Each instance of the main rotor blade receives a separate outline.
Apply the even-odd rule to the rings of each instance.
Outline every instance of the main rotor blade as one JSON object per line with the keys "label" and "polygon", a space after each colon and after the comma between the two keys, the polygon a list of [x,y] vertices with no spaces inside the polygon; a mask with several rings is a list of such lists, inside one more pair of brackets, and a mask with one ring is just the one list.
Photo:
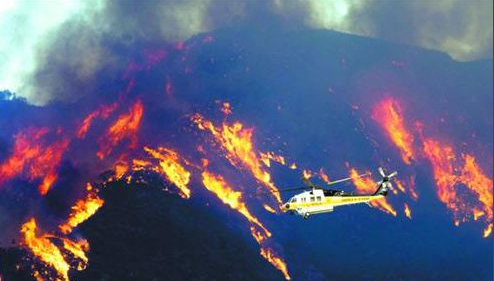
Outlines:
{"label": "main rotor blade", "polygon": [[[353,177],[348,177],[346,178],[334,181],[332,181],[328,183],[327,184],[327,185],[331,185],[343,182],[348,181],[353,179]],[[365,177],[363,176],[367,176],[371,175],[369,173],[366,173],[364,174],[359,175],[355,178]]]}
{"label": "main rotor blade", "polygon": [[378,168],[379,174],[383,177],[385,177],[386,176],[382,167],[380,167]]}
{"label": "main rotor blade", "polygon": [[396,176],[398,173],[399,172],[395,171],[389,175],[388,174],[388,178],[390,178]]}

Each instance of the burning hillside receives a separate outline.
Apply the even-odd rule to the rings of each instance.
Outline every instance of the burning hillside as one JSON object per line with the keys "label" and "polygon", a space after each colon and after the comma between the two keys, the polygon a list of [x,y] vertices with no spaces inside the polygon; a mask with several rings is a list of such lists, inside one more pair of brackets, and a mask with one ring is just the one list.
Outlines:
{"label": "burning hillside", "polygon": [[[382,236],[408,239],[412,247],[426,243],[433,259],[444,248],[405,237],[397,229],[409,228],[408,232],[420,237],[431,221],[440,226],[437,233],[452,243],[462,234],[472,238],[469,247],[484,249],[492,230],[492,157],[492,135],[492,123],[486,119],[485,101],[443,96],[442,92],[423,94],[428,77],[418,70],[432,57],[441,76],[454,75],[440,67],[446,59],[441,55],[403,46],[384,45],[396,51],[390,58],[378,52],[372,59],[361,54],[368,48],[379,50],[375,41],[333,33],[291,33],[286,37],[268,32],[255,33],[255,40],[237,30],[197,35],[188,41],[135,51],[114,81],[101,81],[101,93],[91,94],[72,105],[56,104],[33,108],[18,100],[0,102],[9,118],[0,121],[0,178],[0,222],[6,231],[0,234],[1,246],[10,248],[0,253],[0,279],[10,281],[22,276],[40,281],[97,280],[149,280],[164,274],[171,279],[266,280],[320,280],[342,277],[362,277],[362,273],[344,269],[347,264],[365,264],[382,279],[416,278],[413,272],[404,277],[380,269],[379,259],[370,259],[379,249]],[[394,189],[387,198],[372,202],[373,209],[353,207],[303,223],[279,212],[280,204],[291,196],[279,193],[279,189],[299,185],[300,177],[311,178],[322,185],[339,176],[352,176],[354,187],[340,186],[356,193],[369,194],[376,190],[375,178],[356,178],[361,171],[374,171],[379,166],[400,171]],[[324,41],[330,56],[298,37]],[[333,253],[347,251],[358,246],[360,255],[336,258]],[[476,108],[456,117],[459,101]],[[357,50],[345,48],[347,40],[365,40]],[[453,79],[442,90],[462,89]],[[320,261],[337,262],[343,263],[330,269]],[[399,251],[385,254],[397,263]],[[474,267],[489,261],[482,254]],[[407,61],[399,69],[392,62],[398,60]],[[442,272],[440,276],[445,280],[452,272]],[[420,267],[420,258],[409,258]],[[417,81],[423,82],[421,87],[410,86]],[[300,56],[308,63],[301,67]],[[254,42],[270,42],[260,47]],[[286,47],[293,52],[281,52]]]}

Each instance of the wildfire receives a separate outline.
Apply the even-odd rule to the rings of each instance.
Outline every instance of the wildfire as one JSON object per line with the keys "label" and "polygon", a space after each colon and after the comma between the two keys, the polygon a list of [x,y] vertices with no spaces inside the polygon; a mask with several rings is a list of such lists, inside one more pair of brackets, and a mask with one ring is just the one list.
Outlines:
{"label": "wildfire", "polygon": [[39,194],[45,195],[49,190],[57,178],[57,170],[63,155],[69,144],[68,140],[64,138],[60,140],[51,143],[47,143],[46,137],[49,132],[48,128],[39,128],[31,127],[20,132],[16,135],[12,154],[4,163],[0,165],[0,185],[9,180],[19,175],[24,175],[30,182],[38,179],[42,180],[38,188]]}
{"label": "wildfire", "polygon": [[271,167],[271,161],[277,162],[278,163],[282,165],[285,165],[286,163],[285,159],[283,156],[275,154],[274,152],[267,152],[265,153],[261,152],[259,153],[261,161],[263,162],[265,166],[270,167]]}
{"label": "wildfire", "polygon": [[[358,177],[359,173],[357,170],[352,168],[350,171],[350,176],[352,180],[358,191],[367,194],[375,193],[376,185],[371,178]],[[382,198],[382,199],[369,202],[371,205],[379,209],[384,212],[391,214],[391,215],[396,216],[397,214],[396,210],[387,202],[386,198]]]}
{"label": "wildfire", "polygon": [[262,256],[276,268],[282,272],[286,280],[291,280],[291,278],[288,272],[287,266],[285,262],[280,258],[273,253],[272,249],[268,248],[261,248],[261,256]]}
{"label": "wildfire", "polygon": [[81,223],[85,221],[97,212],[104,204],[104,200],[100,198],[97,194],[97,190],[92,187],[89,182],[87,185],[87,190],[88,192],[85,198],[78,200],[75,204],[71,209],[68,220],[63,224],[59,226],[60,231],[64,234],[68,234],[72,232],[73,228],[77,227]]}
{"label": "wildfire", "polygon": [[[159,161],[159,165],[161,169],[154,169],[158,172],[171,182],[175,184],[180,191],[183,198],[190,198],[191,192],[188,186],[190,179],[191,173],[185,169],[183,165],[180,164],[180,158],[177,152],[167,148],[161,147],[155,150],[145,146],[144,150],[151,156]],[[139,166],[145,165],[149,166],[152,163],[148,162],[136,162]]]}
{"label": "wildfire", "polygon": [[238,191],[234,191],[224,179],[221,175],[215,175],[209,172],[205,171],[202,174],[202,181],[204,185],[208,190],[212,192],[225,204],[236,210],[246,218],[250,222],[262,229],[267,237],[271,236],[271,234],[257,218],[251,214],[246,205],[243,201],[242,197],[242,193]]}
{"label": "wildfire", "polygon": [[117,103],[113,103],[109,105],[104,105],[102,106],[98,109],[92,112],[88,115],[85,118],[82,122],[77,131],[76,136],[78,138],[84,138],[88,131],[93,121],[97,118],[107,119],[114,111],[117,107]]}
{"label": "wildfire", "polygon": [[404,206],[404,212],[407,218],[412,219],[411,212],[411,210],[408,204],[405,203]]}
{"label": "wildfire", "polygon": [[330,182],[329,176],[325,173],[323,169],[321,168],[318,173],[320,178],[325,182],[329,184]]}
{"label": "wildfire", "polygon": [[[425,139],[423,143],[423,151],[426,158],[431,162],[435,181],[438,188],[437,193],[439,200],[445,204],[447,208],[453,211],[455,223],[458,226],[462,221],[466,221],[469,214],[475,218],[478,213],[478,209],[481,209],[484,216],[484,220],[488,224],[484,231],[484,237],[489,236],[492,228],[493,210],[492,202],[493,198],[493,181],[483,173],[477,164],[474,157],[468,154],[463,154],[459,156],[451,146],[444,145],[437,141],[432,139]],[[473,206],[464,198],[458,194],[457,184],[462,184],[475,195],[477,207]]]}
{"label": "wildfire", "polygon": [[380,124],[386,132],[391,140],[396,145],[400,152],[403,160],[407,164],[411,164],[411,160],[415,159],[415,153],[413,148],[414,136],[406,129],[404,120],[402,116],[402,110],[400,104],[396,100],[389,98],[374,106],[372,113],[372,118]]}
{"label": "wildfire", "polygon": [[135,148],[137,144],[137,134],[143,114],[143,110],[144,110],[142,102],[139,100],[134,103],[129,112],[121,115],[116,120],[106,133],[99,141],[100,146],[100,150],[97,152],[97,156],[102,159],[109,155],[112,151],[115,146],[119,144],[122,140],[126,139],[130,140],[129,148]]}
{"label": "wildfire", "polygon": [[68,273],[70,266],[64,257],[62,253],[58,247],[47,237],[43,235],[37,235],[37,225],[35,220],[36,219],[32,218],[22,226],[21,231],[23,238],[23,244],[32,254],[57,272],[58,277],[57,280],[67,281],[69,280]]}
{"label": "wildfire", "polygon": [[271,180],[271,176],[267,171],[262,168],[261,160],[256,154],[252,139],[253,131],[252,127],[248,129],[243,128],[243,124],[239,122],[229,125],[224,122],[221,127],[215,127],[211,121],[205,120],[203,116],[199,114],[195,114],[192,118],[193,122],[202,130],[209,130],[216,140],[227,152],[226,158],[229,160],[232,165],[236,166],[240,163],[249,170],[254,177],[268,188],[279,204],[282,203],[280,195],[274,184]]}
{"label": "wildfire", "polygon": [[251,224],[250,230],[251,234],[260,246],[260,255],[264,258],[282,273],[286,280],[291,280],[290,276],[288,272],[287,266],[283,259],[276,255],[272,249],[266,246],[267,243],[272,234],[260,221],[260,220],[251,214],[242,198],[242,193],[238,191],[234,191],[221,175],[215,175],[205,170],[202,174],[202,180],[205,187],[212,192],[224,203],[244,216]]}

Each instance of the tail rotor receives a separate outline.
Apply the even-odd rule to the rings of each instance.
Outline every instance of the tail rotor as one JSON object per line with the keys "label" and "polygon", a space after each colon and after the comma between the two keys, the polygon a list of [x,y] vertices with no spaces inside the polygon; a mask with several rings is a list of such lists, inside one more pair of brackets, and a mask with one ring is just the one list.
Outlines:
{"label": "tail rotor", "polygon": [[378,182],[378,188],[376,192],[375,191],[375,195],[382,195],[386,196],[388,191],[389,190],[393,190],[393,187],[390,181],[390,180],[398,174],[397,171],[395,171],[387,175],[382,167],[379,167],[378,170],[379,173],[382,177],[381,181]]}

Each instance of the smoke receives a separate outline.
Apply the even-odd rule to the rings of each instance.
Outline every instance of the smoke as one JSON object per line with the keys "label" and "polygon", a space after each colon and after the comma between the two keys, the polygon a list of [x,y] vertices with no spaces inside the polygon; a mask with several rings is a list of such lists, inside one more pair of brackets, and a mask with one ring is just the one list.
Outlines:
{"label": "smoke", "polygon": [[8,89],[25,98],[33,104],[42,105],[54,100],[72,101],[97,90],[99,81],[116,78],[118,69],[127,62],[126,54],[136,47],[187,39],[197,33],[235,26],[277,27],[290,29],[309,28],[331,29],[444,51],[457,60],[472,60],[492,57],[492,1],[477,0],[473,1],[450,0],[444,1],[364,1],[360,0],[308,1],[264,1],[256,0],[230,1],[218,0],[196,1],[191,0],[183,1],[112,1],[94,0],[64,2],[52,1],[48,3],[6,1],[0,4],[0,36],[7,39],[0,42],[0,90]]}

